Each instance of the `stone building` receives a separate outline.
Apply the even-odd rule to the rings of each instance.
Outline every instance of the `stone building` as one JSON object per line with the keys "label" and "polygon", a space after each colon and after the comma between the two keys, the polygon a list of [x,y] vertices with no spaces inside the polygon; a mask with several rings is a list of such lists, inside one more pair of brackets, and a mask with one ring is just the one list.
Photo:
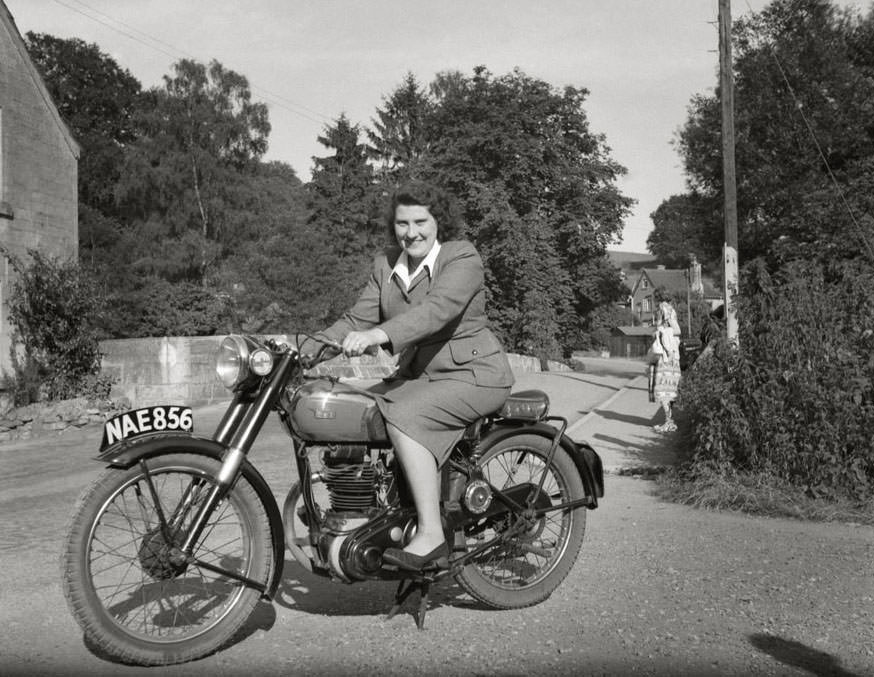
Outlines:
{"label": "stone building", "polygon": [[[79,147],[62,119],[37,69],[29,57],[22,37],[4,2],[0,0],[0,244],[18,258],[26,260],[28,250],[37,250],[48,256],[78,257],[77,184]],[[8,258],[0,254],[0,372],[10,370],[10,327],[6,305],[13,274]]]}

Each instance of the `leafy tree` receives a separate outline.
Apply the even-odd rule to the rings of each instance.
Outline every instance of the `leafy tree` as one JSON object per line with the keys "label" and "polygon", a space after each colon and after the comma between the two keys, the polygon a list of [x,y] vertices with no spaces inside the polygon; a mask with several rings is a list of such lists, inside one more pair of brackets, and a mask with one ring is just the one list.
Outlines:
{"label": "leafy tree", "polygon": [[312,179],[308,186],[311,212],[309,223],[317,225],[322,232],[334,239],[337,253],[342,257],[359,255],[364,252],[369,257],[371,241],[379,231],[374,172],[368,161],[368,150],[366,145],[360,141],[361,131],[359,126],[351,124],[345,115],[341,115],[333,126],[329,126],[317,140],[328,149],[333,151],[332,155],[313,158],[314,168]]}
{"label": "leafy tree", "polygon": [[[734,34],[735,121],[738,192],[738,229],[741,260],[764,255],[774,263],[799,257],[825,259],[858,255],[861,251],[874,258],[865,233],[872,224],[871,211],[874,180],[870,171],[874,154],[874,128],[870,124],[874,85],[874,11],[861,18],[854,10],[838,8],[827,0],[775,0],[762,11],[736,23]],[[689,116],[677,139],[691,188],[718,214],[722,213],[722,165],[719,98],[715,96],[696,96],[690,105]],[[703,219],[693,226],[702,231],[688,233],[691,241],[703,238],[701,256],[706,259],[706,251],[718,251],[722,238],[721,219]],[[656,239],[670,237],[662,232],[668,223],[656,223]]]}
{"label": "leafy tree", "polygon": [[77,38],[63,39],[46,34],[28,32],[26,36],[27,48],[63,118],[81,147],[79,163],[79,198],[81,203],[106,215],[114,214],[114,186],[119,177],[124,148],[136,138],[133,119],[142,97],[142,89],[139,81],[95,44],[89,44]]}
{"label": "leafy tree", "polygon": [[75,38],[63,39],[49,35],[29,32],[26,37],[27,48],[63,118],[81,147],[78,165],[79,245],[80,259],[92,266],[98,265],[117,242],[120,228],[115,200],[115,186],[121,176],[125,150],[136,138],[134,118],[143,98],[141,83],[97,46]]}
{"label": "leafy tree", "polygon": [[387,97],[383,99],[383,107],[377,110],[377,119],[372,120],[373,130],[368,130],[367,135],[372,145],[371,156],[378,161],[388,180],[397,180],[400,173],[414,173],[414,168],[427,149],[428,135],[425,128],[432,103],[412,73],[408,73],[402,83]]}
{"label": "leafy tree", "polygon": [[309,222],[308,194],[289,165],[275,162],[260,166],[258,173],[257,204],[252,207],[259,214],[260,229],[257,236],[246,241],[224,262],[221,274],[217,282],[227,295],[236,315],[236,330],[270,333],[282,333],[294,330],[317,330],[324,327],[349,305],[350,291],[339,299],[334,281],[344,276],[343,263],[334,249],[334,239],[320,230],[319,224]]}
{"label": "leafy tree", "polygon": [[292,253],[292,258],[299,263],[298,271],[308,280],[315,282],[315,289],[319,290],[324,312],[316,312],[312,307],[307,313],[307,317],[332,319],[346,309],[366,280],[375,249],[385,244],[379,210],[382,199],[372,168],[368,161],[368,146],[361,141],[361,128],[353,124],[342,114],[317,140],[333,154],[315,158],[312,180],[307,186],[309,201],[309,217],[305,228],[294,233],[294,241],[306,243],[306,248]]}
{"label": "leafy tree", "polygon": [[[136,229],[138,263],[143,269],[171,280],[186,280],[206,285],[226,246],[233,242],[239,231],[241,206],[248,191],[239,178],[254,169],[265,151],[270,128],[266,105],[252,102],[247,79],[213,60],[208,67],[191,60],[182,60],[174,64],[174,75],[164,77],[164,87],[150,91],[149,105],[144,107],[136,119],[142,134],[127,154],[124,178],[119,184],[118,195],[128,222]],[[157,240],[164,245],[156,250],[151,243]]]}
{"label": "leafy tree", "polygon": [[[408,95],[417,111],[422,111],[421,136],[414,146],[421,152],[404,167],[396,154],[382,158],[397,167],[394,177],[412,173],[441,182],[463,202],[468,237],[476,243],[487,264],[486,278],[493,317],[511,350],[535,346],[549,357],[590,344],[596,309],[617,299],[622,293],[618,276],[605,259],[606,246],[617,238],[632,201],[620,194],[614,182],[625,170],[611,159],[603,137],[590,132],[583,106],[588,91],[567,86],[561,91],[518,70],[497,78],[480,66],[468,77],[456,72],[440,73],[430,86],[428,103]],[[399,138],[383,138],[377,129],[371,136],[384,141],[375,148],[395,148]],[[397,92],[411,93],[412,81],[408,78]]]}
{"label": "leafy tree", "polygon": [[711,234],[715,232],[722,232],[719,214],[713,212],[713,202],[693,192],[686,194],[672,196],[661,203],[655,212],[650,215],[655,227],[646,240],[649,251],[657,258],[659,263],[671,268],[685,268],[688,264],[689,254],[694,254],[705,268],[712,269],[721,266],[721,250],[722,240],[715,240]]}

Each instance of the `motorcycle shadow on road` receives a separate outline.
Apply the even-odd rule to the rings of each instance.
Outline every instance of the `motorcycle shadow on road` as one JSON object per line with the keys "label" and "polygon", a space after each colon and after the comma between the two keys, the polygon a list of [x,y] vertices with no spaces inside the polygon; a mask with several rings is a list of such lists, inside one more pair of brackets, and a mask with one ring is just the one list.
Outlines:
{"label": "motorcycle shadow on road", "polygon": [[[387,614],[394,601],[397,583],[393,581],[372,581],[347,585],[310,573],[294,560],[286,560],[283,579],[274,602],[287,609],[315,615],[342,616],[370,616]],[[434,585],[429,596],[429,610],[444,606],[474,610],[491,610],[489,607],[469,597],[452,578],[447,577]],[[404,607],[405,611],[413,611],[417,600],[408,600]]]}

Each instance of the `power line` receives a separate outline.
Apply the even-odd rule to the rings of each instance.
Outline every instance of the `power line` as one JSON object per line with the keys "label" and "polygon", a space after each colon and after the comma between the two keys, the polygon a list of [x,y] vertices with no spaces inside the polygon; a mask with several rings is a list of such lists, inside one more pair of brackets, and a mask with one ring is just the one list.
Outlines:
{"label": "power line", "polygon": [[[867,235],[857,220],[835,175],[824,153],[813,128],[803,110],[803,105],[796,93],[774,48],[768,40],[762,40],[761,44],[763,44],[773,59],[790,94],[797,110],[811,138],[815,148],[822,162],[844,208],[853,224],[870,260],[874,263],[874,251]],[[752,11],[748,1],[746,6]]]}
{"label": "power line", "polygon": [[[54,0],[55,3],[75,12],[88,19],[106,27],[138,43],[163,54],[173,59],[179,59],[181,55],[197,60],[197,56],[155,37],[101,11],[79,0],[72,0],[89,12],[84,11],[62,0]],[[269,102],[294,114],[318,124],[325,125],[329,117],[319,112],[315,111],[284,96],[258,86],[251,84],[251,89],[258,92]],[[123,27],[128,30],[120,29],[113,23]],[[111,24],[98,17],[105,17]]]}

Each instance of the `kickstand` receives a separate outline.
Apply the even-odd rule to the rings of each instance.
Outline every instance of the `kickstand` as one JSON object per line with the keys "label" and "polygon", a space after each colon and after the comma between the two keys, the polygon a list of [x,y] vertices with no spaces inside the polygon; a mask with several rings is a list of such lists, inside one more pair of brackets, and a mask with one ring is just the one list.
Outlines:
{"label": "kickstand", "polygon": [[420,599],[418,608],[415,617],[417,626],[420,631],[424,628],[424,622],[427,609],[431,580],[427,578],[421,579],[411,579],[403,579],[398,586],[395,597],[395,602],[388,614],[386,620],[390,620],[397,614],[408,597],[416,590],[420,590]]}

